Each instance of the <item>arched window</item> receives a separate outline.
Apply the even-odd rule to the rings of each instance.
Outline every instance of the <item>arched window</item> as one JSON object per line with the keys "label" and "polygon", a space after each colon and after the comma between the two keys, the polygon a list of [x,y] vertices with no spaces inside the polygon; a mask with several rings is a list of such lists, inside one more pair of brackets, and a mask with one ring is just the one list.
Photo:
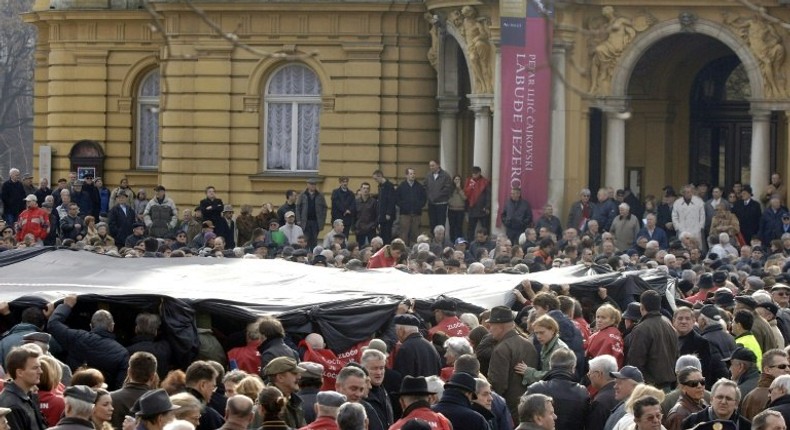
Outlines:
{"label": "arched window", "polygon": [[136,107],[137,111],[136,138],[136,167],[142,169],[158,169],[160,148],[159,133],[159,112],[160,78],[159,70],[155,69],[147,73],[140,82],[138,90]]}
{"label": "arched window", "polygon": [[272,76],[267,85],[264,100],[265,110],[264,161],[265,171],[318,171],[319,135],[319,120],[321,104],[321,85],[317,76],[312,70],[302,64],[290,64],[279,69]]}

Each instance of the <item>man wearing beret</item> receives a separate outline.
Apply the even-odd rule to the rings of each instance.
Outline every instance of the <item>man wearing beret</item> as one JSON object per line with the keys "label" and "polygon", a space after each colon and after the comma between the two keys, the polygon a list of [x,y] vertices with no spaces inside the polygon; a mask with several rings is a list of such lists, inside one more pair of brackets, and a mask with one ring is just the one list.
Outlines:
{"label": "man wearing beret", "polygon": [[81,430],[79,429],[93,430],[94,426],[91,420],[97,393],[89,387],[84,385],[77,385],[66,388],[64,392],[65,402],[65,417],[60,420],[55,427],[50,427],[50,430]]}
{"label": "man wearing beret", "polygon": [[518,405],[521,397],[526,389],[521,383],[519,375],[513,371],[516,364],[523,362],[536,369],[538,365],[538,355],[532,343],[520,335],[516,329],[513,314],[510,308],[502,306],[492,308],[488,322],[490,326],[489,330],[492,337],[497,343],[493,350],[489,366],[488,375],[492,390],[499,394],[505,399],[514,422],[518,422]]}
{"label": "man wearing beret", "polygon": [[419,332],[420,321],[414,316],[410,314],[395,315],[394,322],[396,334],[401,346],[395,358],[393,369],[404,376],[408,375],[413,376],[426,376],[439,375],[441,370],[441,362],[438,353],[431,343],[421,336]]}
{"label": "man wearing beret", "polygon": [[428,338],[431,339],[435,333],[442,332],[451,337],[468,337],[469,333],[469,328],[457,316],[457,309],[456,304],[452,299],[442,298],[431,304],[431,309],[434,315],[437,324],[429,329]]}

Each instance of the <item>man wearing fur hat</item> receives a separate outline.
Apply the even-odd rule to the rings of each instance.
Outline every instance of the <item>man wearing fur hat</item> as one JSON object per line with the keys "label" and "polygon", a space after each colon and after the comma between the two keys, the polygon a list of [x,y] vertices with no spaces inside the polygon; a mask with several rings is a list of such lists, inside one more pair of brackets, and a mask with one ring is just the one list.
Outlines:
{"label": "man wearing fur hat", "polygon": [[435,333],[442,332],[451,337],[467,337],[469,334],[469,329],[457,316],[457,310],[456,303],[450,299],[442,298],[431,304],[431,309],[434,315],[437,324],[431,328],[428,333],[428,339],[432,338]]}

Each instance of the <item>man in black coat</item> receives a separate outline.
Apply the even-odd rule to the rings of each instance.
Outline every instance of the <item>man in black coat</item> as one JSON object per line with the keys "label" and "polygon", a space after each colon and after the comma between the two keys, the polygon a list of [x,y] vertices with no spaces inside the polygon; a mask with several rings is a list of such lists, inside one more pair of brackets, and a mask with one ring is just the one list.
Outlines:
{"label": "man in black coat", "polygon": [[333,221],[337,219],[342,219],[344,224],[344,229],[343,233],[348,239],[351,227],[354,223],[356,215],[356,198],[355,193],[348,188],[349,179],[346,175],[339,178],[340,187],[332,191],[331,198],[331,218]]}
{"label": "man in black coat", "polygon": [[130,344],[127,348],[130,355],[139,351],[152,353],[157,359],[157,372],[162,381],[167,375],[167,374],[173,367],[171,360],[172,354],[172,349],[169,343],[166,339],[156,339],[159,334],[159,329],[161,325],[161,319],[158,315],[150,313],[139,313],[135,320],[135,336],[131,339]]}
{"label": "man in black coat", "polygon": [[68,364],[74,369],[84,365],[98,369],[105,377],[109,389],[113,390],[121,387],[127,373],[129,355],[127,351],[115,338],[113,332],[115,323],[111,314],[105,310],[96,310],[91,319],[91,331],[69,328],[65,323],[77,302],[77,295],[68,295],[49,318],[48,331],[61,345],[67,346],[69,351]]}
{"label": "man in black coat", "polygon": [[[773,380],[770,386],[770,402],[768,405],[768,409],[781,413],[785,421],[786,422],[790,422],[790,376],[784,375]],[[757,420],[756,416],[753,420]]]}
{"label": "man in black coat", "polygon": [[41,370],[39,359],[39,353],[33,350],[24,348],[15,348],[4,358],[5,369],[11,379],[5,382],[5,386],[0,394],[0,407],[11,409],[11,412],[6,414],[6,418],[11,429],[42,430],[46,428],[42,414],[41,414],[37,397],[32,394],[31,390],[40,382]]}
{"label": "man in black coat", "polygon": [[431,343],[421,336],[419,329],[420,322],[415,316],[408,314],[396,315],[394,319],[396,334],[401,345],[395,358],[393,369],[404,376],[428,376],[439,375],[441,370],[441,363],[440,358],[436,350]]}
{"label": "man in black coat", "polygon": [[584,428],[589,414],[589,394],[586,388],[575,381],[574,376],[576,364],[576,357],[574,353],[566,348],[555,350],[549,358],[550,369],[542,380],[531,385],[527,390],[527,394],[544,394],[553,398],[555,410],[557,417],[555,424],[557,430],[578,430]]}
{"label": "man in black coat", "polygon": [[224,208],[224,204],[221,199],[217,198],[216,195],[215,187],[209,186],[205,189],[206,198],[200,201],[199,206],[202,215],[202,219],[212,221],[213,225],[218,229],[214,232],[218,235],[223,235],[221,230],[222,220],[222,215]]}
{"label": "man in black coat", "polygon": [[17,168],[11,168],[9,174],[9,179],[3,183],[0,189],[0,196],[3,205],[3,216],[9,226],[13,226],[17,220],[19,215],[26,207],[24,200],[26,195],[21,179],[21,173]]}
{"label": "man in black coat", "polygon": [[748,185],[744,185],[739,199],[733,206],[732,211],[738,219],[740,226],[740,231],[744,238],[747,244],[750,243],[752,237],[758,233],[760,220],[762,215],[762,209],[759,202],[752,198],[752,188]]}
{"label": "man in black coat", "polygon": [[261,369],[265,368],[269,362],[278,357],[286,357],[294,359],[297,363],[300,361],[299,354],[284,342],[285,332],[281,322],[275,318],[271,317],[265,317],[260,320],[259,329],[262,342],[258,349],[261,356]]}
{"label": "man in black coat", "polygon": [[741,399],[741,395],[736,383],[730,380],[723,379],[716,382],[713,387],[711,395],[711,405],[701,411],[691,414],[682,421],[682,429],[690,429],[701,423],[716,420],[721,420],[732,421],[736,426],[738,430],[751,430],[751,423],[739,414],[737,409]]}
{"label": "man in black coat", "polygon": [[[211,398],[216,388],[217,370],[208,362],[199,360],[194,362],[187,368],[185,378],[186,392],[192,395],[203,405],[207,405]],[[220,427],[224,424],[224,419],[213,407],[203,407],[202,412],[197,430],[205,430],[216,429]]]}
{"label": "man in black coat", "polygon": [[111,208],[108,214],[109,233],[115,240],[117,247],[123,246],[122,242],[132,234],[133,226],[136,221],[136,215],[134,209],[129,205],[126,193],[119,193],[116,198],[117,204]]}
{"label": "man in black coat", "polygon": [[729,377],[729,372],[723,362],[723,358],[717,353],[717,358],[713,359],[711,343],[694,330],[694,318],[693,311],[687,307],[679,307],[673,315],[673,324],[678,336],[678,352],[679,356],[686,355],[696,355],[702,364],[702,372],[706,382],[706,389],[710,389],[714,383],[720,379]]}
{"label": "man in black coat", "polygon": [[445,389],[439,402],[432,408],[434,412],[440,413],[446,417],[451,423],[454,430],[484,430],[489,428],[486,419],[477,412],[472,409],[471,402],[475,397],[476,382],[472,375],[461,372],[456,372],[444,386]]}
{"label": "man in black coat", "polygon": [[375,170],[372,175],[374,180],[379,184],[378,195],[378,206],[377,211],[379,232],[384,244],[390,244],[392,237],[392,226],[396,216],[396,192],[395,187],[383,174],[382,170]]}

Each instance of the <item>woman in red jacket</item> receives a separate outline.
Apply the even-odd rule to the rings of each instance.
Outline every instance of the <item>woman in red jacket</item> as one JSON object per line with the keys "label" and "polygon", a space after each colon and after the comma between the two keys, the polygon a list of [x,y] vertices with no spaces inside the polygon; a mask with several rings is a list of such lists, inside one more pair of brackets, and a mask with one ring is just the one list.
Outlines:
{"label": "woman in red jacket", "polygon": [[587,344],[586,355],[588,359],[607,354],[612,356],[617,360],[618,368],[623,366],[624,358],[624,344],[622,335],[617,328],[621,319],[621,313],[613,306],[609,304],[604,304],[597,309],[596,314],[596,332],[591,335]]}
{"label": "woman in red jacket", "polygon": [[398,262],[402,254],[406,252],[406,248],[403,242],[395,239],[390,245],[386,245],[373,255],[370,259],[367,266],[368,269],[378,268],[393,267],[398,264]]}

